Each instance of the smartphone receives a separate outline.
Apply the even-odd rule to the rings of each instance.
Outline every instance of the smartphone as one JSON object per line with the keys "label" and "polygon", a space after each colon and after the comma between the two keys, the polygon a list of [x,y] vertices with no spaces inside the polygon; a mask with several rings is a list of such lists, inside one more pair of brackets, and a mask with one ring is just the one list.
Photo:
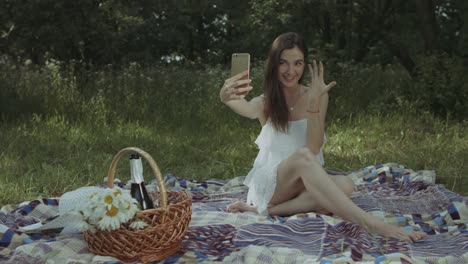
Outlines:
{"label": "smartphone", "polygon": [[[240,80],[244,80],[249,79],[250,63],[250,54],[246,53],[234,53],[233,55],[232,53],[231,64],[231,77],[240,73],[247,70],[248,74]],[[249,84],[245,84],[237,87],[235,88],[244,88],[249,86]],[[237,95],[245,95],[249,92],[246,91],[241,93],[237,93]]]}

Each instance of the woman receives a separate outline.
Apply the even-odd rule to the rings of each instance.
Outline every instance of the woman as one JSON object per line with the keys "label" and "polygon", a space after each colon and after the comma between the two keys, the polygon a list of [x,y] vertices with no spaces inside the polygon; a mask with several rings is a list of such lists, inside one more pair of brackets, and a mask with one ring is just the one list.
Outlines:
{"label": "woman", "polygon": [[[321,62],[317,65],[316,61],[307,65],[311,75],[310,87],[302,85],[307,55],[307,49],[303,39],[296,33],[285,33],[276,38],[272,45],[266,65],[264,85],[264,94],[247,102],[241,93],[251,91],[250,80],[240,80],[248,74],[244,72],[226,80],[220,91],[220,100],[237,113],[246,117],[259,120],[262,126],[262,130],[256,141],[260,150],[253,167],[243,183],[249,187],[247,203],[238,201],[228,206],[228,212],[256,212],[261,214],[288,215],[313,211],[322,213],[330,212],[341,217],[345,220],[359,224],[369,231],[387,237],[393,237],[409,241],[421,240],[426,234],[422,232],[410,231],[388,224],[364,211],[353,203],[349,197],[355,187],[349,178],[341,176],[329,176],[322,167],[323,163],[322,147],[325,141],[324,129],[328,102],[328,92],[337,82],[324,83],[324,68]],[[236,88],[245,84],[250,84],[245,88]]]}

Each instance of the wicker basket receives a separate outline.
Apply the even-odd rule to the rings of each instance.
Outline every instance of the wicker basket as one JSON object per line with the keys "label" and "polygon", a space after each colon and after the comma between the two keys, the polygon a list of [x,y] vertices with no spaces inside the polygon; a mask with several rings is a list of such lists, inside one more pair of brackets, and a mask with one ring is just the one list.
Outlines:
{"label": "wicker basket", "polygon": [[160,208],[144,210],[137,212],[137,216],[148,224],[148,227],[138,230],[130,229],[127,224],[122,224],[119,230],[105,231],[98,230],[94,232],[87,231],[83,232],[84,238],[87,242],[89,248],[94,254],[112,256],[124,261],[135,261],[148,262],[161,260],[173,254],[179,250],[191,219],[192,205],[192,198],[190,194],[182,191],[166,191],[161,173],[156,163],[149,154],[138,148],[131,147],[120,150],[113,159],[108,172],[108,186],[112,189],[116,167],[119,159],[126,154],[131,153],[137,153],[146,159],[155,175],[159,185],[160,192],[155,195],[159,201]]}

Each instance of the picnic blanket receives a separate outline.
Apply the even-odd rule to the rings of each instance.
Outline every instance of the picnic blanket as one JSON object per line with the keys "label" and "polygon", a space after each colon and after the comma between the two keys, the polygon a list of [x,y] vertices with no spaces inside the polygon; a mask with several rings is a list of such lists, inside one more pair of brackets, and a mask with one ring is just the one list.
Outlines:
{"label": "picnic blanket", "polygon": [[[244,176],[228,180],[210,180],[202,182],[176,177],[170,174],[165,175],[167,188],[175,190],[185,190],[193,194],[193,213],[191,223],[181,248],[176,254],[163,260],[158,263],[468,263],[468,238],[467,227],[468,219],[467,198],[448,190],[441,185],[434,184],[436,174],[432,171],[413,171],[395,163],[367,167],[349,174],[357,185],[352,199],[358,206],[389,223],[413,230],[424,230],[428,235],[423,241],[412,243],[370,234],[361,227],[335,216],[310,213],[299,214],[288,217],[269,217],[251,213],[226,213],[226,206],[237,199],[246,199],[247,189],[242,183]],[[48,219],[58,214],[59,198],[44,198],[5,207],[0,210],[0,263],[121,263],[117,258],[93,255],[89,250],[81,234],[60,235],[60,230],[46,230],[34,233],[21,233],[19,229]]]}

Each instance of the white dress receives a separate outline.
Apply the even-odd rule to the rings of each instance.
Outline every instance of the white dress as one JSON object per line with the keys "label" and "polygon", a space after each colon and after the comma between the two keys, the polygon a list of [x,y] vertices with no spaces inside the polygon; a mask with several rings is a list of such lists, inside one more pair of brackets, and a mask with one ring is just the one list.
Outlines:
{"label": "white dress", "polygon": [[[295,121],[289,121],[289,128],[287,133],[280,132],[275,129],[270,121],[266,122],[255,142],[259,148],[259,152],[255,160],[252,168],[246,177],[243,183],[249,187],[247,199],[247,203],[256,206],[259,214],[268,215],[267,207],[272,197],[276,187],[277,175],[277,168],[281,161],[285,160],[297,150],[306,146],[307,120],[302,119]],[[324,161],[322,149],[320,151],[315,157],[323,167]],[[326,137],[324,137],[324,144],[326,141]]]}

